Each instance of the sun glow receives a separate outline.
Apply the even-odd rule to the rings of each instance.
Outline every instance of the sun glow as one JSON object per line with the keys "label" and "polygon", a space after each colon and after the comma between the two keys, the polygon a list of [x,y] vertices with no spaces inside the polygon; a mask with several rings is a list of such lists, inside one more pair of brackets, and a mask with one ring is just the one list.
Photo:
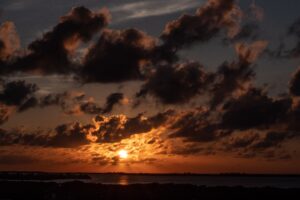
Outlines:
{"label": "sun glow", "polygon": [[118,153],[119,157],[122,159],[126,159],[128,156],[128,152],[125,150],[120,150]]}

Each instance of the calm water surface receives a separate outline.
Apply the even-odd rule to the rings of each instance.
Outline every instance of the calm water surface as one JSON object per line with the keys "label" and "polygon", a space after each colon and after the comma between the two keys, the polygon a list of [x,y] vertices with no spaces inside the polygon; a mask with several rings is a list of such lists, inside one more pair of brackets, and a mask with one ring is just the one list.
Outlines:
{"label": "calm water surface", "polygon": [[164,184],[164,183],[183,184],[203,185],[210,186],[233,186],[256,187],[265,187],[267,186],[272,187],[289,188],[294,187],[300,188],[300,176],[264,176],[266,177],[260,176],[211,176],[199,175],[195,176],[183,175],[143,175],[109,174],[90,174],[91,180],[87,180],[90,182],[108,184],[119,184],[123,185],[134,184],[159,183]]}

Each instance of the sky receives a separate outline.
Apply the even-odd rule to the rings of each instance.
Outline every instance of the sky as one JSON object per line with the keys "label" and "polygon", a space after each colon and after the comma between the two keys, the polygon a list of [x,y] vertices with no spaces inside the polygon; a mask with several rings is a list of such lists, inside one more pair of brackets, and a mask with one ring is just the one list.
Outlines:
{"label": "sky", "polygon": [[300,72],[299,68],[300,54],[300,2],[296,0],[146,0],[142,1],[132,0],[1,0],[0,5],[0,170],[76,172],[182,173],[186,172],[199,173],[300,173],[300,128],[298,124],[300,117]]}

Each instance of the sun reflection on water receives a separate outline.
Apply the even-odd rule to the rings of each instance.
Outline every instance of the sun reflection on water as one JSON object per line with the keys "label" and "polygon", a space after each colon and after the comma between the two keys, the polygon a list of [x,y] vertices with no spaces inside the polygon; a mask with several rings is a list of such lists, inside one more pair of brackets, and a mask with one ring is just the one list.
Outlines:
{"label": "sun reflection on water", "polygon": [[123,185],[128,185],[129,183],[128,177],[129,179],[128,175],[120,175],[119,179],[118,184]]}

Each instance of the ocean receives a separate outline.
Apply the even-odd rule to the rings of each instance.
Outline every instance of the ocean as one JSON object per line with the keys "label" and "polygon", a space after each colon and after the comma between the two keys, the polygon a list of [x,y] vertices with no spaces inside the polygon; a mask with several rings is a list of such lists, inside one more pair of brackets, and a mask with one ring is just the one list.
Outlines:
{"label": "ocean", "polygon": [[289,188],[300,188],[300,176],[268,176],[254,175],[248,176],[250,175],[242,176],[244,175],[232,176],[228,175],[224,176],[220,175],[151,175],[129,174],[88,174],[92,178],[86,182],[89,182],[107,184],[117,184],[121,185],[136,184],[145,184],[154,183],[165,184],[169,183],[176,184],[189,184],[201,186],[233,186],[256,187],[266,187]]}

